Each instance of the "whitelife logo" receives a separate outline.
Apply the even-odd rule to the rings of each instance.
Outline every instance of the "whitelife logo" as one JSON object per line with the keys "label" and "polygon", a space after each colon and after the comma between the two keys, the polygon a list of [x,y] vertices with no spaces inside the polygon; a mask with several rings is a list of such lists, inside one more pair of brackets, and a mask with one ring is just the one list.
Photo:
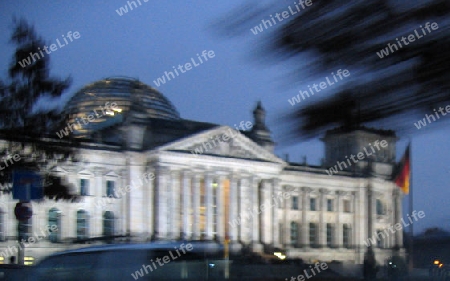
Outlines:
{"label": "whitelife logo", "polygon": [[[186,244],[186,246],[183,242],[180,246],[180,250],[176,247],[174,247],[175,251],[176,251],[177,255],[173,255],[172,251],[169,251],[168,255],[165,256],[161,258],[158,257],[155,259],[159,266],[161,267],[176,259],[182,255],[179,251],[179,250],[186,254],[186,250],[188,251],[192,251],[193,249],[193,245],[189,243]],[[152,258],[151,260],[151,264],[146,265],[142,265],[142,268],[134,273],[135,274],[131,273],[131,276],[136,280],[141,277],[144,277],[144,275],[149,273],[148,269],[152,272],[158,268]],[[162,263],[161,264],[161,259],[164,262]],[[144,273],[145,270],[145,274]]]}
{"label": "whitelife logo", "polygon": [[[191,153],[197,156],[197,155],[205,153],[210,150],[211,150],[217,146],[220,145],[220,142],[227,142],[231,139],[240,134],[240,132],[238,128],[235,123],[235,126],[237,133],[233,135],[231,127],[228,131],[230,134],[229,136],[226,132],[220,136],[221,135],[217,135],[214,137],[210,137],[210,140],[204,142],[200,145],[195,147],[191,151]],[[244,132],[246,127],[249,131],[253,126],[252,122],[248,121],[244,123],[244,121],[241,121],[239,128],[243,128]]]}
{"label": "whitelife logo", "polygon": [[[137,8],[138,6],[135,1],[127,1],[127,5],[123,5],[125,6],[118,8],[120,9],[116,9],[117,14],[120,16],[122,16],[124,14],[128,13],[128,8],[129,6],[131,12],[133,9],[132,5],[134,5],[134,8]],[[142,5],[141,0],[135,0],[139,3],[139,7],[140,6]],[[145,3],[149,1],[150,0],[142,0]]]}
{"label": "whitelife logo", "polygon": [[[58,44],[58,46],[55,44],[51,44],[49,47],[45,46],[41,49],[42,48],[38,47],[38,52],[34,53],[30,52],[29,54],[30,54],[27,58],[22,60],[23,61],[18,61],[19,65],[23,68],[27,67],[27,66],[31,65],[32,61],[35,62],[45,57],[44,53],[43,52],[44,50],[47,55],[58,50],[58,47],[61,48],[69,44],[69,43],[67,39],[68,37],[71,43],[75,40],[73,39],[78,39],[81,37],[80,32],[76,31],[72,33],[70,30],[67,34],[67,38],[63,35],[62,34],[63,39],[66,44],[62,44],[59,40],[60,39],[55,39]],[[50,48],[50,50],[47,49]]]}
{"label": "whitelife logo", "polygon": [[[373,236],[364,241],[364,244],[368,247],[371,245],[376,245],[377,240],[381,241],[380,235],[384,240],[388,235],[393,234],[397,231],[399,231],[403,229],[403,227],[406,227],[418,220],[425,217],[425,212],[423,211],[416,212],[418,211],[414,210],[411,215],[414,219],[414,222],[411,218],[409,214],[407,214],[408,220],[410,224],[406,223],[404,219],[402,217],[401,219],[401,223],[396,223],[395,225],[391,225],[387,228],[382,231],[380,231],[374,232]],[[388,231],[389,229],[390,233]]]}
{"label": "whitelife logo", "polygon": [[[180,75],[177,70],[178,68],[182,74],[192,69],[192,64],[195,68],[196,67],[199,66],[204,63],[203,58],[207,62],[209,57],[211,59],[215,57],[215,54],[213,50],[208,51],[204,50],[201,55],[201,57],[197,52],[197,61],[193,58],[190,59],[192,63],[188,62],[183,65],[179,64],[178,67],[173,66],[173,69],[176,74],[176,77],[175,76],[173,72],[169,71],[165,71],[163,76],[159,77],[155,80],[153,81],[156,86],[158,87],[162,84],[166,84],[166,77],[168,82],[169,81],[176,78]],[[199,63],[197,63],[198,60]]]}
{"label": "whitelife logo", "polygon": [[[270,15],[270,20],[261,20],[262,23],[249,30],[255,35],[261,33],[274,25],[275,25],[279,22],[282,22],[284,19],[288,19],[289,17],[294,15],[301,11],[303,9],[312,5],[312,0],[305,0],[307,1],[300,0],[298,4],[294,2],[295,7],[297,11],[293,11],[295,10],[291,6],[288,6],[288,11],[284,11],[280,13],[276,13],[275,16],[278,21],[278,22],[277,22],[273,16],[274,15]],[[301,5],[302,9],[298,6]],[[264,24],[264,28],[263,30],[263,26]]]}
{"label": "whitelife logo", "polygon": [[[427,124],[426,120],[428,120],[428,124],[429,124],[436,121],[436,119],[440,119],[440,117],[436,109],[433,109],[436,117],[435,119],[435,117],[432,115],[425,114],[425,118],[424,118],[416,123],[414,123],[417,129],[421,129],[421,128],[426,126]],[[443,115],[441,116],[446,116],[449,112],[450,114],[450,105],[445,106],[445,110],[447,113],[444,112],[444,108],[443,107],[439,107],[438,111]],[[431,120],[432,118],[432,122]]]}
{"label": "whitelife logo", "polygon": [[[93,112],[93,114],[90,114],[86,117],[80,117],[82,122],[85,126],[92,122],[97,118],[100,118],[106,115],[114,116],[116,112],[120,113],[123,109],[117,108],[117,103],[113,102],[112,103],[106,102],[104,107],[100,106],[99,107],[103,114],[99,114],[96,108]],[[57,135],[60,139],[64,137],[69,135],[69,131],[73,133],[73,130],[79,130],[83,128],[83,127],[80,122],[79,117],[78,117],[76,118],[75,119],[76,123],[67,123],[67,126],[58,132],[56,132]]]}
{"label": "whitelife logo", "polygon": [[[329,76],[325,77],[326,82],[324,81],[317,84],[314,83],[312,86],[308,85],[309,91],[312,95],[314,95],[314,91],[317,93],[325,89],[329,86],[333,85],[341,81],[345,78],[349,76],[350,76],[350,72],[346,69],[342,70],[340,69],[336,71],[336,75],[332,71],[331,75],[332,75],[335,82],[330,81]],[[288,99],[288,101],[291,105],[292,106],[299,103],[303,100],[310,97],[308,91],[303,91],[299,90],[299,94],[298,94],[290,99]],[[337,79],[335,75],[339,76],[340,80]],[[306,93],[306,97],[305,96]]]}
{"label": "whitelife logo", "polygon": [[[377,152],[373,147],[371,142],[369,145],[373,153],[369,153],[365,146],[363,149],[365,153],[361,152],[357,153],[357,155],[356,155],[351,154],[349,160],[347,155],[345,157],[349,166],[349,167],[353,165],[352,164],[350,160],[351,159],[355,164],[366,157],[371,155]],[[341,171],[345,168],[346,169],[347,168],[347,164],[343,161],[341,162],[337,161],[337,165],[326,170],[326,171],[330,176],[339,172],[338,169],[338,166]],[[388,146],[388,144],[386,140],[381,140],[383,141],[376,140],[373,145],[380,151],[380,146],[384,148]],[[358,160],[354,159],[357,156]]]}
{"label": "whitelife logo", "polygon": [[[428,33],[425,32],[424,27],[423,29],[421,24],[420,26],[423,35],[422,36],[418,33],[416,29],[414,30],[414,34],[411,34],[406,37],[402,36],[400,40],[397,37],[396,40],[398,45],[401,49],[403,47],[400,41],[406,46],[413,42],[417,39],[419,39],[425,36],[431,32],[431,30],[438,30],[438,24],[434,21],[431,25],[428,21],[425,25],[425,29],[427,29]],[[398,51],[398,46],[394,43],[395,44],[388,43],[386,48],[382,49],[378,52],[376,52],[378,56],[380,59],[386,57],[391,53]],[[409,42],[406,41],[407,38]]]}

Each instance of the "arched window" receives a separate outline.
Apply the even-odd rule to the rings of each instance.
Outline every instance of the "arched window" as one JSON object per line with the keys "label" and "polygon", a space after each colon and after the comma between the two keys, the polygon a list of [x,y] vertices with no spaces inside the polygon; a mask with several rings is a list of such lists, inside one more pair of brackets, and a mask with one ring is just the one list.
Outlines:
{"label": "arched window", "polygon": [[89,220],[87,212],[83,210],[79,210],[78,212],[77,210],[77,240],[81,240],[86,239],[88,238],[89,226]]}
{"label": "arched window", "polygon": [[[49,234],[49,240],[54,243],[59,242],[60,240],[61,219],[61,213],[57,208],[53,208],[49,210],[48,219],[48,224],[50,233]],[[51,231],[51,229],[56,229],[55,231]]]}
{"label": "arched window", "polygon": [[114,216],[113,212],[109,211],[105,211],[103,217],[103,236],[106,237],[110,237],[114,236],[115,232],[114,225]]}

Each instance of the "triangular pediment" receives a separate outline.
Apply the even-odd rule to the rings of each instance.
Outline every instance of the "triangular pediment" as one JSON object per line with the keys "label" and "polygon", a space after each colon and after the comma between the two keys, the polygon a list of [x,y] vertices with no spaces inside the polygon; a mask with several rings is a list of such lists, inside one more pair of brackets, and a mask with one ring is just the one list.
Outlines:
{"label": "triangular pediment", "polygon": [[70,172],[66,170],[59,166],[56,166],[52,167],[49,171],[49,173],[58,174],[67,174]]}
{"label": "triangular pediment", "polygon": [[157,151],[181,151],[193,154],[198,156],[205,155],[215,155],[225,157],[260,160],[279,163],[285,163],[284,161],[268,151],[241,133],[227,126],[222,126],[202,132],[163,146],[159,147]]}

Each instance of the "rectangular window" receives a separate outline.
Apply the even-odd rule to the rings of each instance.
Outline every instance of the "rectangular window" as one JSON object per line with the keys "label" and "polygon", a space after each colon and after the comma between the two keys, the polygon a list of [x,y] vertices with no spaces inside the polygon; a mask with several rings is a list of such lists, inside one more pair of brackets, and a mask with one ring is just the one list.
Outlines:
{"label": "rectangular window", "polygon": [[310,223],[309,226],[309,238],[310,246],[312,247],[316,247],[317,245],[317,236],[316,238],[317,232],[317,228],[315,223]]}
{"label": "rectangular window", "polygon": [[327,223],[326,226],[327,247],[332,247],[333,241],[333,235],[334,229],[332,224],[331,223]]}
{"label": "rectangular window", "polygon": [[316,198],[310,198],[310,209],[311,211],[315,211],[317,210],[316,205]]}
{"label": "rectangular window", "polygon": [[86,196],[88,195],[89,185],[89,180],[87,179],[80,179],[80,195],[82,196]]}
{"label": "rectangular window", "polygon": [[351,212],[351,207],[350,200],[348,200],[344,199],[343,202],[343,206],[344,212],[349,213]]}
{"label": "rectangular window", "polygon": [[115,190],[115,182],[110,180],[107,180],[106,183],[106,196],[109,197],[113,198],[113,197],[115,198],[116,197]]}
{"label": "rectangular window", "polygon": [[376,214],[379,215],[385,215],[384,205],[382,201],[380,199],[376,199]]}
{"label": "rectangular window", "polygon": [[298,244],[298,229],[299,231],[298,223],[296,222],[291,222],[290,235],[290,239],[291,245],[292,247],[296,247]]}
{"label": "rectangular window", "polygon": [[344,224],[343,227],[343,244],[345,248],[350,248],[351,240],[351,229],[349,225],[348,224]]}
{"label": "rectangular window", "polygon": [[334,210],[333,205],[333,199],[327,199],[327,210],[328,212],[332,212]]}
{"label": "rectangular window", "polygon": [[300,209],[298,207],[298,196],[293,196],[291,202],[292,203],[291,208],[292,210],[296,210]]}

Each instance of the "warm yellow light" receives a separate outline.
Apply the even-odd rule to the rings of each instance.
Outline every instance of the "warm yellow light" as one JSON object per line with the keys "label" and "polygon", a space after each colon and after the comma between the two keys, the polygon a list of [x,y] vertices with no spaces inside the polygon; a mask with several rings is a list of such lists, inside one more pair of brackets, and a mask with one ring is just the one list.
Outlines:
{"label": "warm yellow light", "polygon": [[439,260],[435,260],[434,263],[436,265],[440,264]]}
{"label": "warm yellow light", "polygon": [[114,116],[114,112],[112,111],[106,111],[105,113],[108,115]]}
{"label": "warm yellow light", "polygon": [[443,263],[439,264],[439,268],[440,268],[444,265],[442,264]]}
{"label": "warm yellow light", "polygon": [[118,113],[122,112],[122,109],[118,108],[112,109],[115,111],[120,112]]}
{"label": "warm yellow light", "polygon": [[279,259],[284,260],[286,257],[286,255],[284,255],[280,252],[274,252],[274,255],[278,257]]}
{"label": "warm yellow light", "polygon": [[24,265],[33,265],[34,261],[34,257],[24,257]]}

